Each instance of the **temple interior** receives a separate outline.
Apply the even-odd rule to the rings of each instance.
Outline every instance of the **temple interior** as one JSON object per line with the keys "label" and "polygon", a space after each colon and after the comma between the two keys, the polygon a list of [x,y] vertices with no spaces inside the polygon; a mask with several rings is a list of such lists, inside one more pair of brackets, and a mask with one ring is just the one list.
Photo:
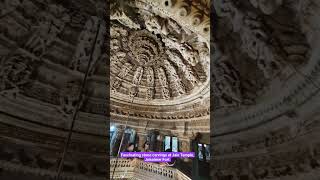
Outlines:
{"label": "temple interior", "polygon": [[[101,180],[110,179],[163,180],[318,180],[320,176],[320,119],[320,50],[320,2],[315,0],[125,0],[82,0],[0,0],[0,180]],[[136,158],[119,158],[119,152],[195,152],[195,158],[175,159],[173,163],[148,163]]]}
{"label": "temple interior", "polygon": [[[110,143],[110,179],[127,179],[131,178],[138,179],[195,179],[193,178],[209,179],[210,151],[210,22],[210,1],[189,2],[185,1],[156,1],[152,0],[140,1],[111,1],[110,46],[110,102],[111,106]],[[140,159],[117,158],[120,152],[129,152],[196,152],[196,158],[183,158],[175,160],[173,164],[150,163]]]}
{"label": "temple interior", "polygon": [[320,2],[315,0],[300,0],[296,1],[284,0],[259,0],[229,1],[213,0],[214,25],[212,29],[213,34],[211,42],[214,47],[213,52],[211,70],[213,74],[211,84],[213,92],[211,96],[214,100],[213,107],[213,120],[210,137],[212,149],[211,178],[217,180],[306,180],[319,179],[320,152],[319,147],[319,101],[319,67],[320,63],[319,54],[319,34]]}
{"label": "temple interior", "polygon": [[[106,71],[106,45],[107,41],[105,36],[108,32],[106,28],[106,22],[104,18],[106,10],[104,1],[96,1],[86,0],[82,1],[36,0],[13,1],[9,0],[0,1],[0,50],[1,63],[0,71],[0,180],[49,180],[66,179],[81,180],[94,179],[105,180],[107,176],[106,169],[106,156],[107,152],[106,143],[108,136],[106,128],[106,112],[108,108],[107,100]],[[72,123],[74,127],[70,131]]]}

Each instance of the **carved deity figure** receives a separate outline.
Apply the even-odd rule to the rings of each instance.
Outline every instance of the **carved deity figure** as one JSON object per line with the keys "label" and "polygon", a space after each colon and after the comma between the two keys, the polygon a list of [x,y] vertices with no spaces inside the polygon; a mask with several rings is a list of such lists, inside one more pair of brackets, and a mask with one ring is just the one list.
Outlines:
{"label": "carved deity figure", "polygon": [[123,68],[119,74],[118,77],[122,79],[123,78],[127,75],[132,68],[132,65],[129,63],[125,63],[124,67]]}
{"label": "carved deity figure", "polygon": [[213,70],[214,76],[214,87],[213,87],[215,95],[220,98],[220,100],[224,106],[234,105],[239,106],[242,102],[242,97],[240,89],[240,81],[238,75],[234,69],[233,69],[224,62],[220,62],[217,67],[217,65],[216,65]]}
{"label": "carved deity figure", "polygon": [[[78,81],[68,81],[65,86],[61,89],[60,94],[60,105],[59,110],[65,118],[69,118],[73,115],[75,111],[77,106],[80,108],[84,101],[83,96],[80,99],[81,87]],[[78,105],[79,103],[79,107]]]}
{"label": "carved deity figure", "polygon": [[250,2],[255,8],[259,8],[262,12],[268,15],[269,15],[276,11],[278,7],[282,5],[283,1],[284,0],[250,0]]}
{"label": "carved deity figure", "polygon": [[146,29],[150,31],[150,32],[154,32],[156,34],[161,34],[162,25],[160,21],[160,20],[161,19],[156,16],[144,16],[145,23]]}
{"label": "carved deity figure", "polygon": [[163,99],[168,99],[170,98],[170,94],[169,92],[167,78],[165,74],[165,72],[163,68],[160,68],[156,70],[158,75],[159,80],[162,88],[161,87],[162,95],[165,98]]}
{"label": "carved deity figure", "polygon": [[110,35],[112,38],[116,38],[123,37],[128,35],[128,31],[125,29],[120,27],[114,26],[110,29]]}
{"label": "carved deity figure", "polygon": [[113,81],[111,87],[112,94],[113,92],[114,94],[117,90],[118,89],[120,88],[122,81],[121,81],[117,79],[118,80]]}
{"label": "carved deity figure", "polygon": [[274,52],[271,48],[265,41],[267,39],[267,35],[261,27],[261,22],[258,21],[254,15],[250,15],[252,16],[246,16],[244,19],[246,26],[243,27],[243,32],[241,37],[244,50],[247,52],[250,57],[257,60],[257,64],[259,69],[263,72],[265,78],[270,79],[281,67],[280,61],[277,60]]}
{"label": "carved deity figure", "polygon": [[0,4],[2,8],[0,10],[0,16],[2,17],[6,15],[10,14],[10,12],[13,12],[17,7],[21,5],[21,1],[19,0],[5,0],[1,2],[0,3]]}
{"label": "carved deity figure", "polygon": [[132,68],[132,65],[129,63],[125,63],[123,67],[116,78],[116,80],[115,78],[111,86],[111,90],[113,93],[117,91],[117,89],[119,89],[123,80],[123,78],[125,78]]}
{"label": "carved deity figure", "polygon": [[[243,12],[231,1],[215,1],[215,6],[219,15],[229,18],[231,22],[233,27],[233,31],[241,34],[242,46],[242,50],[249,55],[249,57],[256,60],[258,68],[262,71],[266,79],[270,79],[274,75],[282,68],[281,62],[281,58],[277,57],[276,50],[267,42],[271,40],[270,39],[262,21],[259,18],[258,14],[251,12]],[[272,0],[268,1],[262,0],[250,0],[255,5],[260,6],[264,4],[268,6],[274,6],[271,4],[282,4],[281,0]]]}
{"label": "carved deity figure", "polygon": [[140,82],[142,78],[143,72],[143,68],[142,67],[138,67],[134,74],[133,81],[132,80],[133,84],[138,85],[139,85]]}
{"label": "carved deity figure", "polygon": [[185,90],[178,75],[177,74],[175,68],[170,64],[168,60],[165,60],[164,62],[164,66],[167,71],[165,72],[167,72],[167,76],[170,82],[171,89],[174,89],[177,94],[178,92],[178,95],[184,94],[185,92]]}
{"label": "carved deity figure", "polygon": [[32,73],[32,69],[30,65],[30,63],[32,63],[31,59],[25,56],[19,55],[15,55],[7,59],[3,58],[2,60],[2,64],[0,68],[0,92],[3,96],[4,95],[8,94],[15,95],[20,91],[21,87],[25,85],[30,82],[30,77]]}
{"label": "carved deity figure", "polygon": [[47,10],[45,10],[39,13],[39,21],[38,26],[34,27],[33,35],[29,39],[25,45],[25,48],[38,55],[43,55],[46,51],[47,49],[52,43],[57,36],[58,34],[62,32],[66,24],[66,23],[70,21],[70,17],[65,8],[61,5],[50,4]]}
{"label": "carved deity figure", "polygon": [[[79,70],[81,66],[82,67],[85,67],[89,68],[89,74],[91,75],[94,71],[96,67],[98,59],[99,60],[101,60],[101,56],[103,56],[102,49],[103,44],[104,40],[104,36],[106,31],[105,28],[106,28],[103,22],[103,21],[98,20],[100,19],[92,15],[87,21],[85,25],[84,29],[81,33],[78,39],[78,42],[75,54],[71,63],[71,68],[74,70]],[[90,66],[91,67],[86,67],[90,64],[87,62],[91,61]]]}
{"label": "carved deity figure", "polygon": [[188,43],[181,43],[179,39],[178,39],[174,37],[170,36],[166,38],[164,38],[162,39],[165,44],[172,49],[177,49],[185,60],[191,65],[194,66],[199,62],[199,57],[200,59],[198,52],[191,47]]}
{"label": "carved deity figure", "polygon": [[119,2],[112,2],[110,6],[111,7],[110,18],[112,20],[116,20],[120,22],[122,24],[126,26],[131,28],[132,29],[139,29],[141,28],[140,25],[130,18],[125,12],[127,12],[126,6],[125,6],[123,1]]}
{"label": "carved deity figure", "polygon": [[133,86],[130,88],[129,95],[130,99],[132,99],[138,95],[138,87],[137,86]]}
{"label": "carved deity figure", "polygon": [[131,99],[132,98],[136,96],[137,96],[139,90],[138,85],[139,85],[142,78],[143,73],[143,69],[142,67],[138,67],[135,72],[134,74],[133,81],[132,80],[133,85],[130,89],[129,95]]}
{"label": "carved deity figure", "polygon": [[184,64],[183,60],[180,54],[174,51],[166,51],[167,54],[170,60],[178,67],[178,71],[183,75],[186,80],[188,80],[188,86],[194,87],[195,86],[198,84],[198,80],[189,64]]}
{"label": "carved deity figure", "polygon": [[181,45],[179,49],[181,53],[185,60],[186,60],[193,66],[195,66],[199,61],[199,55],[197,51],[195,51],[192,47],[185,43]]}
{"label": "carved deity figure", "polygon": [[147,84],[148,88],[147,89],[146,95],[146,99],[149,100],[153,98],[154,94],[154,73],[153,68],[149,67],[146,68]]}
{"label": "carved deity figure", "polygon": [[72,69],[77,70],[78,70],[80,65],[84,62],[88,62],[90,57],[91,51],[93,44],[98,28],[98,19],[96,18],[89,18],[89,19],[86,23],[84,29],[81,33],[78,39],[79,40],[75,54],[71,64]]}

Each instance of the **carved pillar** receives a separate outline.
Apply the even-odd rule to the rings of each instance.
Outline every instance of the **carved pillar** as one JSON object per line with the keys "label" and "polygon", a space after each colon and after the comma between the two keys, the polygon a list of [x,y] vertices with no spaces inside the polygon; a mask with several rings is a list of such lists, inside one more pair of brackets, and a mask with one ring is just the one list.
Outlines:
{"label": "carved pillar", "polygon": [[191,151],[190,144],[190,140],[186,141],[181,141],[179,150],[183,152],[190,152]]}
{"label": "carved pillar", "polygon": [[163,151],[163,142],[164,136],[161,134],[160,133],[157,137],[157,142],[158,146],[157,144],[158,147],[158,151]]}
{"label": "carved pillar", "polygon": [[154,131],[150,131],[148,134],[147,140],[149,141],[150,145],[150,150],[153,151],[158,151],[159,149],[158,145],[159,146],[157,139],[158,134],[159,136],[159,132],[152,130]]}
{"label": "carved pillar", "polygon": [[146,135],[139,134],[137,135],[139,138],[138,145],[138,149],[142,151],[144,151],[144,146],[143,148],[145,141],[146,143],[147,139]]}

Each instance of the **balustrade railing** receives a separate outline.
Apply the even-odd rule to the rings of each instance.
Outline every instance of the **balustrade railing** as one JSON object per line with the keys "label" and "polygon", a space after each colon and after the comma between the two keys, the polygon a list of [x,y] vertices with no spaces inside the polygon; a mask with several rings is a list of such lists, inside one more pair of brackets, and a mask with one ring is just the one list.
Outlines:
{"label": "balustrade railing", "polygon": [[153,163],[147,163],[142,160],[138,159],[125,159],[119,158],[117,164],[115,158],[111,158],[110,161],[110,176],[111,178],[112,174],[114,179],[144,179],[165,180],[191,180],[189,177],[177,169],[169,167],[161,166],[159,165],[161,164]]}

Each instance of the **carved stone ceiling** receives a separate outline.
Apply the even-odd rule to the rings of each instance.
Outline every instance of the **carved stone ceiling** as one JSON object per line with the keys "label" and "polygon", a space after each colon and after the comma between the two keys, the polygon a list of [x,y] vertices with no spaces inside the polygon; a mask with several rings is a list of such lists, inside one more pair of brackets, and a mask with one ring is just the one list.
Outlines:
{"label": "carved stone ceiling", "polygon": [[[105,129],[106,87],[105,53],[101,51],[103,49],[104,37],[107,31],[103,17],[105,2],[100,0],[68,1],[43,0],[21,1],[12,1],[6,0],[0,2],[1,7],[0,32],[0,131],[1,140],[0,157],[6,156],[11,158],[0,158],[0,169],[8,170],[21,175],[30,173],[43,176],[43,178],[54,178],[59,162],[64,146],[68,131],[77,107],[81,108],[77,114],[77,120],[67,153],[72,152],[72,159],[68,154],[64,162],[70,165],[72,179],[89,179],[84,177],[90,174],[95,179],[105,178],[105,161],[107,133]],[[78,162],[87,162],[79,169],[88,169],[84,171],[79,170]],[[85,72],[88,71],[88,77],[84,83]],[[82,157],[88,158],[86,161]],[[95,170],[90,172],[90,168]]]}
{"label": "carved stone ceiling", "polygon": [[245,1],[229,0],[214,0],[215,17],[214,47],[213,52],[214,64],[212,68],[213,91],[215,103],[214,125],[211,131],[211,143],[214,156],[212,163],[212,177],[218,180],[230,177],[237,179],[311,179],[318,176],[319,169],[312,164],[304,162],[319,162],[319,155],[312,152],[318,152],[319,146],[319,97],[320,68],[319,53],[320,25],[319,21],[320,15],[320,3],[316,0],[249,0]]}
{"label": "carved stone ceiling", "polygon": [[[300,10],[292,4],[282,7],[281,10],[277,9],[283,5],[282,1],[226,1],[213,1],[216,14],[217,14],[215,23],[216,29],[213,42],[215,48],[213,57],[214,63],[212,68],[213,78],[213,88],[215,99],[215,105],[216,113],[221,114],[227,114],[233,111],[241,109],[245,110],[249,107],[277,98],[281,93],[275,93],[288,85],[287,80],[307,63],[310,56],[310,52],[307,35],[302,32],[302,23],[295,13]],[[275,89],[272,87],[278,87],[281,89]]]}
{"label": "carved stone ceiling", "polygon": [[[157,114],[160,108],[163,112],[178,111],[185,106],[190,106],[195,105],[200,102],[209,101],[209,76],[210,70],[209,43],[210,23],[208,15],[208,6],[210,5],[205,2],[173,1],[140,1],[116,1],[111,4],[111,22],[110,83],[111,97],[112,105],[117,105],[121,112],[120,104],[128,105],[132,101],[136,110],[141,112],[146,111],[150,114]],[[210,105],[201,107],[207,111]],[[152,110],[147,108],[155,108]]]}

